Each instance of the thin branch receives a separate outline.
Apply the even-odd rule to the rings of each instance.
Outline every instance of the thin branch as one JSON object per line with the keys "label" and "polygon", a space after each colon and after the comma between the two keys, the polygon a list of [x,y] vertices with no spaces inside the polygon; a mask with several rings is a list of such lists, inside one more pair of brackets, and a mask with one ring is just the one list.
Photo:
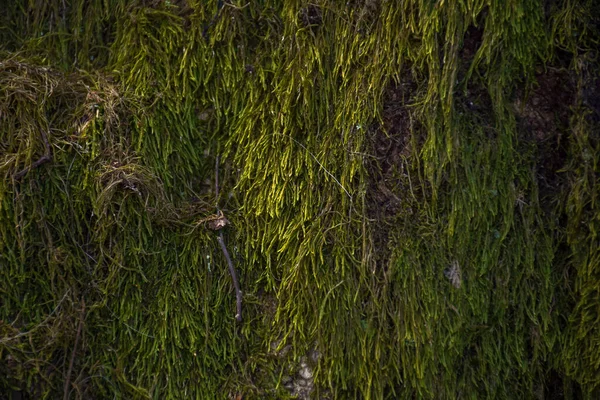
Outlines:
{"label": "thin branch", "polygon": [[43,164],[52,160],[52,157],[50,145],[45,132],[42,129],[41,133],[42,137],[45,147],[45,152],[43,156],[34,162],[30,165],[14,175],[13,178],[16,180],[20,180],[24,176],[32,169],[36,168]]}
{"label": "thin branch", "polygon": [[[217,239],[227,262],[228,266],[233,282],[236,294],[236,315],[235,317],[238,322],[242,322],[242,294],[236,272],[232,260],[226,247],[222,232],[220,231]],[[219,165],[220,157],[216,156],[215,173],[215,203],[217,211],[217,215],[224,216],[218,205],[219,193]],[[227,224],[216,226],[216,231],[221,229]]]}
{"label": "thin branch", "polygon": [[68,400],[69,394],[70,379],[79,342],[84,321],[85,309],[85,302],[82,297],[82,307],[78,327],[74,345],[71,356],[64,387],[64,395],[63,400]]}
{"label": "thin branch", "polygon": [[229,254],[224,242],[223,233],[219,231],[219,235],[217,239],[222,250],[225,256],[228,266],[233,282],[236,293],[236,312],[237,312],[235,317],[238,322],[242,322],[242,293],[240,289],[239,283],[236,272]]}

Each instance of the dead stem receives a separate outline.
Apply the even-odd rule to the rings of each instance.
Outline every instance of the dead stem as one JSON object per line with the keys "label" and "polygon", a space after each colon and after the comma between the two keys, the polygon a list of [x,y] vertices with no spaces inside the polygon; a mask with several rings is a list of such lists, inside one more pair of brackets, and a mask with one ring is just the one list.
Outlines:
{"label": "dead stem", "polygon": [[236,272],[229,254],[224,242],[222,232],[219,232],[219,235],[217,239],[227,261],[230,274],[232,278],[236,293],[236,320],[240,322],[242,321],[242,293],[240,289],[239,283]]}
{"label": "dead stem", "polygon": [[[238,322],[242,322],[242,294],[236,272],[232,260],[226,247],[222,232],[220,231],[217,239],[227,262],[228,266],[233,282],[236,294],[236,315],[235,317]],[[223,215],[218,205],[219,191],[219,165],[220,157],[217,155],[215,165],[215,204],[217,211],[217,215]],[[219,230],[226,225],[217,226],[216,230]]]}

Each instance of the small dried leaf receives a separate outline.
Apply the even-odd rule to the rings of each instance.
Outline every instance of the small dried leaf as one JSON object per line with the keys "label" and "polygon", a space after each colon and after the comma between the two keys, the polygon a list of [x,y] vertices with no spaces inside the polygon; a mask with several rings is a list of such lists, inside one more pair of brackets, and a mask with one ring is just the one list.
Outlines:
{"label": "small dried leaf", "polygon": [[219,218],[208,221],[208,225],[209,229],[214,230],[219,230],[223,228],[229,224],[230,222],[223,216],[219,217]]}

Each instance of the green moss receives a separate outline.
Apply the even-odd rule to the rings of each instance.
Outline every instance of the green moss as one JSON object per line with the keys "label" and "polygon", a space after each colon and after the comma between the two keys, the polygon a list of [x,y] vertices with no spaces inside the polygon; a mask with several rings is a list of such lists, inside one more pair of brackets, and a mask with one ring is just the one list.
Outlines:
{"label": "green moss", "polygon": [[[593,398],[600,389],[598,360],[600,303],[598,234],[598,49],[600,11],[594,1],[413,1],[293,2],[263,1],[244,4],[192,1],[72,1],[14,2],[0,19],[0,284],[0,393],[18,389],[36,398],[58,398],[69,380],[70,397],[167,398],[285,398],[283,377],[296,375],[300,358],[314,352],[315,398]],[[224,236],[239,276],[244,298],[244,322],[236,323],[233,285],[215,235],[204,223],[219,207],[230,222]],[[216,167],[219,174],[219,192],[215,191]]]}

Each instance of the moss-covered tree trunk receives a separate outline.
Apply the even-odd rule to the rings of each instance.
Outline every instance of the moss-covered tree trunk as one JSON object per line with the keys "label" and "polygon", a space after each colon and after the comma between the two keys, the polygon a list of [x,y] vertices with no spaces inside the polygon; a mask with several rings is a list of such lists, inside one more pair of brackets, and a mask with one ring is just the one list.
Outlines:
{"label": "moss-covered tree trunk", "polygon": [[[278,399],[294,396],[305,399],[591,399],[600,397],[600,4],[594,0],[212,1],[202,0],[20,0],[0,6],[0,398]],[[236,296],[230,268],[235,269],[242,294],[242,319],[236,320]]]}

